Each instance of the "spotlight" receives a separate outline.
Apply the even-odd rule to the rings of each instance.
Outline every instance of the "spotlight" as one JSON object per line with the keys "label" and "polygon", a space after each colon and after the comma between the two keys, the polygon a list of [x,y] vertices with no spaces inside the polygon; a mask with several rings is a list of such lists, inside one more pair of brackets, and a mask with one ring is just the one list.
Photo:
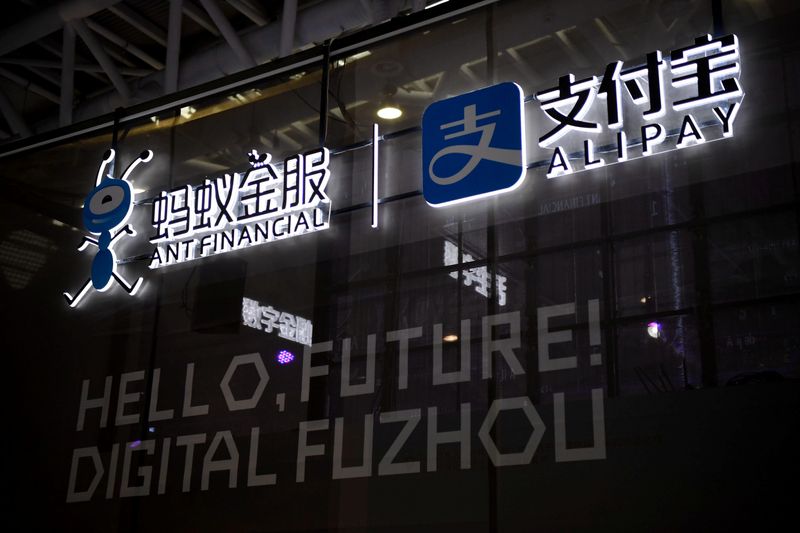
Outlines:
{"label": "spotlight", "polygon": [[389,103],[383,103],[381,108],[377,112],[377,117],[387,120],[393,120],[399,118],[403,113],[401,109]]}
{"label": "spotlight", "polygon": [[443,337],[443,341],[446,342],[452,343],[457,341],[459,337],[457,335],[453,334],[448,334]]}
{"label": "spotlight", "polygon": [[286,350],[282,350],[277,353],[276,358],[279,364],[284,365],[292,362],[295,358],[294,354]]}
{"label": "spotlight", "polygon": [[181,117],[188,120],[197,111],[195,107],[189,106],[185,106],[180,109],[180,113]]}
{"label": "spotlight", "polygon": [[377,112],[377,116],[382,119],[389,120],[394,120],[402,116],[403,112],[399,107],[395,99],[395,95],[397,91],[397,87],[388,83],[383,91],[383,96],[380,102]]}
{"label": "spotlight", "polygon": [[647,324],[647,332],[650,337],[655,339],[661,337],[661,324],[657,322],[651,322]]}

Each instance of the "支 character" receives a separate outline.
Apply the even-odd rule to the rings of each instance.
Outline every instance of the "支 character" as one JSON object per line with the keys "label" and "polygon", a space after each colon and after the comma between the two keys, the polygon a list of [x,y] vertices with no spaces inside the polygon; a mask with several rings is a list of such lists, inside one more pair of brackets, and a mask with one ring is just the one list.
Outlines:
{"label": "\u652f character", "polygon": [[128,294],[133,295],[137,292],[143,281],[141,277],[132,285],[117,273],[117,262],[113,247],[120,238],[126,235],[136,235],[135,231],[127,222],[132,212],[134,204],[134,190],[127,178],[140,163],[151,161],[154,152],[147,150],[142,152],[136,160],[131,163],[119,179],[105,174],[106,167],[115,159],[115,151],[111,149],[105,153],[96,178],[95,186],[86,197],[82,216],[85,228],[98,238],[85,237],[77,250],[84,251],[91,245],[96,247],[97,251],[92,262],[90,278],[84,283],[74,297],[67,292],[63,293],[70,307],[76,307],[92,286],[100,293],[110,289],[113,280],[120,284]]}

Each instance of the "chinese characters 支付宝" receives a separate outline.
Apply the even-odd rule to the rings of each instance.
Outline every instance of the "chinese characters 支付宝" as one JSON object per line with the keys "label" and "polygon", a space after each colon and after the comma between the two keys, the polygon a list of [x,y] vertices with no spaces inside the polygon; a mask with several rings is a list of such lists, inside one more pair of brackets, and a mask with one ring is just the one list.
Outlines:
{"label": "chinese characters \u652f\u4ed8\u5b9d", "polygon": [[[658,51],[648,53],[644,64],[626,68],[622,60],[610,63],[601,78],[594,76],[577,81],[572,73],[561,77],[557,86],[537,93],[536,97],[546,117],[557,125],[539,137],[539,147],[553,150],[546,176],[550,178],[665,151],[658,146],[676,149],[703,143],[713,134],[715,139],[733,136],[733,125],[744,95],[738,79],[740,72],[738,38],[731,34],[716,38],[707,35],[697,38],[693,45],[671,51],[667,59]],[[597,138],[604,133],[613,135],[601,147],[597,143]],[[568,144],[579,146],[578,156],[570,155]],[[574,132],[584,133],[580,139],[575,140]],[[667,138],[674,139],[674,145],[666,145]],[[630,153],[632,149],[641,150],[637,155]],[[601,100],[605,105],[595,106]],[[709,134],[703,130],[713,128]]]}

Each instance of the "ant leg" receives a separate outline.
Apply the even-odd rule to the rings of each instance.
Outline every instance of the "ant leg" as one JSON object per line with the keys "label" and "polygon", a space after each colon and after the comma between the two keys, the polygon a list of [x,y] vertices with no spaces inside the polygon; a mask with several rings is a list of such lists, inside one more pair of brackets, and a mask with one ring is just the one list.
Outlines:
{"label": "ant leg", "polygon": [[65,292],[63,294],[69,305],[72,308],[76,307],[78,304],[88,291],[91,286],[91,279],[88,279],[81,288],[78,292],[74,299],[69,293]]}
{"label": "ant leg", "polygon": [[89,244],[91,244],[95,246],[99,246],[99,245],[97,240],[89,237],[84,237],[82,242],[78,248],[78,251],[82,251],[86,249],[87,248]]}
{"label": "ant leg", "polygon": [[112,275],[117,282],[124,288],[129,295],[135,295],[141,286],[144,279],[140,277],[132,286],[125,281],[122,277],[115,272],[112,272]]}
{"label": "ant leg", "polygon": [[117,240],[126,234],[133,236],[136,236],[136,232],[131,225],[127,225],[121,229],[114,235],[109,244],[110,248]]}

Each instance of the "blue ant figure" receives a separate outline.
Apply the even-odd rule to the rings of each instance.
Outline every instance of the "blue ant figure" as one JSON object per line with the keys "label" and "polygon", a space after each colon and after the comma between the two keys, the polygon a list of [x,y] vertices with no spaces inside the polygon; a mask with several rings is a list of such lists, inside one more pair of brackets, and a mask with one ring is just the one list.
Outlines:
{"label": "blue ant figure", "polygon": [[147,150],[142,152],[136,160],[130,164],[119,180],[109,175],[103,176],[109,163],[114,160],[115,152],[112,148],[106,151],[98,172],[95,185],[86,198],[83,209],[83,221],[87,231],[100,236],[96,239],[85,237],[77,250],[84,251],[90,244],[96,246],[98,250],[92,262],[90,279],[86,281],[73,298],[68,292],[63,293],[70,307],[75,308],[91,287],[100,292],[104,292],[110,288],[112,280],[118,282],[131,296],[137,292],[143,281],[141,277],[131,286],[116,272],[117,262],[112,246],[124,235],[136,235],[135,229],[126,224],[132,212],[134,203],[134,191],[127,178],[140,163],[151,161],[154,152]]}

